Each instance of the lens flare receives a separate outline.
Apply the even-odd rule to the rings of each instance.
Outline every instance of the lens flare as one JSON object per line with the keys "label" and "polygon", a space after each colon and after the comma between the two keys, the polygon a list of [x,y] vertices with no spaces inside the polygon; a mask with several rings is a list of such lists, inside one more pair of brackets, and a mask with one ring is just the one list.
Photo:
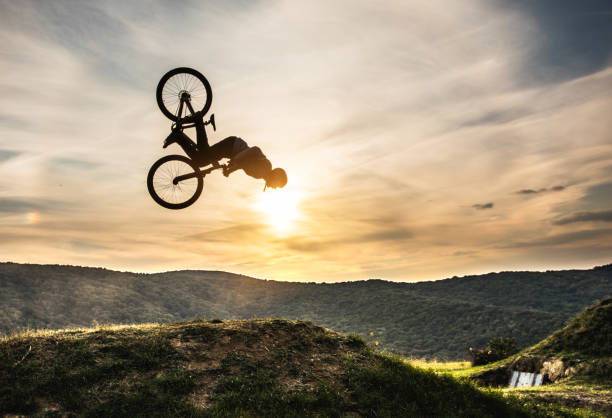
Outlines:
{"label": "lens flare", "polygon": [[28,212],[25,217],[25,223],[29,225],[35,225],[39,223],[41,219],[40,213],[36,211],[32,211],[34,212]]}

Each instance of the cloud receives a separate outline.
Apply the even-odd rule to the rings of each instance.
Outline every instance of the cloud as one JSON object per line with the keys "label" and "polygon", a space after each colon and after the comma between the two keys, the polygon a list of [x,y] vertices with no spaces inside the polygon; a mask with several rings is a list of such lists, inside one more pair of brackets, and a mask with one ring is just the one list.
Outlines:
{"label": "cloud", "polygon": [[608,211],[580,212],[576,213],[572,215],[562,218],[554,222],[554,224],[559,225],[563,225],[572,223],[585,222],[601,221],[602,222],[612,222],[612,210],[606,210]]}
{"label": "cloud", "polygon": [[260,223],[245,223],[247,224],[232,225],[232,226],[215,229],[200,233],[188,235],[184,239],[197,241],[214,242],[259,242],[267,229],[267,225]]}
{"label": "cloud", "polygon": [[414,232],[401,228],[396,227],[388,229],[380,229],[374,228],[373,232],[364,234],[354,233],[354,231],[342,231],[340,235],[330,237],[314,239],[311,237],[300,235],[291,236],[277,241],[290,249],[298,252],[319,253],[341,249],[351,246],[364,246],[374,243],[382,243],[385,245],[396,243],[400,243],[406,240],[414,238]]}
{"label": "cloud", "polygon": [[584,230],[552,235],[547,237],[523,241],[517,241],[512,243],[499,245],[500,248],[521,248],[544,247],[559,246],[578,243],[579,242],[592,240],[600,238],[608,238],[612,236],[612,229],[591,229],[589,230]]}
{"label": "cloud", "polygon": [[522,63],[522,78],[527,84],[559,82],[593,73],[605,68],[609,64],[610,52],[609,45],[612,44],[612,7],[608,0],[598,0],[587,2],[577,2],[573,0],[540,0],[534,1],[497,2],[502,9],[519,11],[535,22],[536,26],[530,35],[534,38],[533,47],[529,50]]}
{"label": "cloud", "polygon": [[90,170],[96,168],[101,164],[83,159],[77,159],[61,157],[59,158],[55,158],[51,160],[51,165],[55,168],[63,169],[86,170]]}
{"label": "cloud", "polygon": [[0,150],[0,163],[16,157],[20,155],[21,153],[22,152],[11,150]]}
{"label": "cloud", "polygon": [[503,124],[511,122],[527,116],[531,113],[531,109],[512,109],[508,110],[488,111],[483,114],[462,123],[462,126],[469,127],[473,126]]}
{"label": "cloud", "polygon": [[606,182],[597,184],[588,188],[585,195],[582,199],[582,202],[586,205],[592,208],[603,209],[612,206],[612,182]]}
{"label": "cloud", "polygon": [[62,209],[66,208],[66,203],[62,201],[42,199],[38,198],[0,198],[0,213],[14,214],[37,210],[38,211],[45,211]]}
{"label": "cloud", "polygon": [[74,240],[70,242],[70,246],[77,252],[92,252],[111,251],[115,250],[111,247],[105,246],[93,243],[83,240]]}
{"label": "cloud", "polygon": [[566,186],[559,185],[548,188],[541,188],[536,190],[534,189],[523,189],[516,192],[516,194],[525,195],[530,195],[542,193],[551,191],[554,192],[562,191],[566,189]]}
{"label": "cloud", "polygon": [[294,236],[280,241],[289,249],[299,252],[314,253],[318,253],[332,249],[336,246],[342,245],[342,241],[319,241],[310,239],[306,237],[300,236]]}
{"label": "cloud", "polygon": [[515,192],[518,194],[528,195],[533,194],[541,193],[546,191],[547,189],[545,188],[543,188],[538,190],[530,189],[523,189],[519,191]]}
{"label": "cloud", "polygon": [[359,242],[390,241],[401,241],[406,239],[410,239],[414,237],[414,233],[408,230],[400,228],[394,228],[386,230],[379,231],[363,235],[356,240]]}
{"label": "cloud", "polygon": [[478,210],[492,209],[494,205],[493,201],[488,203],[482,204],[476,204],[472,205],[472,207]]}
{"label": "cloud", "polygon": [[462,250],[458,251],[454,251],[452,254],[452,256],[458,256],[456,257],[463,256],[474,256],[478,254],[478,252],[476,251],[465,250]]}

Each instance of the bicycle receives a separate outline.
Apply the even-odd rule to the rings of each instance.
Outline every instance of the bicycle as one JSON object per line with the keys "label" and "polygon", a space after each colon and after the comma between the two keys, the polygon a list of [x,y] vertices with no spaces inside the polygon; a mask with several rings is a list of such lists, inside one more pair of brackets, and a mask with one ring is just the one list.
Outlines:
{"label": "bicycle", "polygon": [[[203,178],[214,170],[221,169],[226,176],[227,164],[220,164],[216,161],[210,162],[200,151],[202,144],[207,143],[206,126],[211,125],[216,132],[214,113],[206,122],[202,117],[209,111],[212,101],[212,91],[209,81],[199,72],[189,67],[180,67],[171,70],[164,74],[157,85],[156,94],[157,103],[163,114],[174,122],[171,126],[171,134],[164,140],[163,149],[173,143],[178,143],[187,155],[167,155],[156,161],[149,170],[147,177],[147,188],[154,201],[163,207],[176,210],[188,207],[200,197],[203,189]],[[189,128],[196,128],[198,145],[182,131]]]}

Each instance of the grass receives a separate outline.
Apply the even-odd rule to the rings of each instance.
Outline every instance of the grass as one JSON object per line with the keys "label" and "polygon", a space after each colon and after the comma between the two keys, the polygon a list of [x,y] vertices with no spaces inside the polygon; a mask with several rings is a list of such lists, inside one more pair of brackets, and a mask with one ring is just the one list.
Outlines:
{"label": "grass", "polygon": [[426,369],[430,369],[434,371],[441,372],[454,372],[463,370],[467,369],[471,367],[471,363],[468,361],[446,362],[440,362],[436,360],[416,359],[409,359],[408,363],[416,367]]}
{"label": "grass", "polygon": [[341,395],[338,390],[326,382],[321,382],[315,386],[313,390],[303,389],[288,391],[281,385],[277,377],[269,371],[262,371],[250,376],[240,376],[224,378],[216,385],[211,399],[214,403],[212,408],[206,411],[206,416],[315,416],[341,416],[343,403]]}
{"label": "grass", "polygon": [[356,335],[341,335],[307,322],[271,319],[267,320],[232,321],[201,320],[161,325],[127,326],[58,331],[31,331],[0,339],[0,414],[51,416],[173,416],[208,417],[261,416],[360,416],[487,417],[565,417],[597,416],[499,390],[479,388],[467,379],[458,379],[448,372],[462,371],[463,364],[428,363],[427,368],[416,367],[402,358],[373,351]]}
{"label": "grass", "polygon": [[596,359],[612,357],[612,321],[612,297],[606,297],[594,305],[587,308],[571,320],[568,325],[554,333],[530,349],[532,353],[547,355],[563,355],[570,358],[579,358]]}

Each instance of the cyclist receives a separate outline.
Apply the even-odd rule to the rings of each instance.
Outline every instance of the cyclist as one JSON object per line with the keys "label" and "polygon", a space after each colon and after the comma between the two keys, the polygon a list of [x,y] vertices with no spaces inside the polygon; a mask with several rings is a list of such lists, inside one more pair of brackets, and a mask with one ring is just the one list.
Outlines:
{"label": "cyclist", "polygon": [[[168,138],[172,137],[185,151],[191,157],[195,159],[202,165],[210,164],[217,165],[221,159],[226,158],[230,160],[228,165],[222,173],[226,176],[237,170],[242,169],[247,175],[259,179],[265,179],[266,187],[281,188],[287,184],[287,174],[283,168],[274,168],[258,146],[251,147],[241,138],[234,136],[228,137],[213,145],[209,145],[205,130],[202,112],[195,112],[194,114],[180,120],[181,124],[194,122],[197,135],[197,146],[186,136],[177,137],[172,135]],[[165,146],[170,144],[167,138]]]}

